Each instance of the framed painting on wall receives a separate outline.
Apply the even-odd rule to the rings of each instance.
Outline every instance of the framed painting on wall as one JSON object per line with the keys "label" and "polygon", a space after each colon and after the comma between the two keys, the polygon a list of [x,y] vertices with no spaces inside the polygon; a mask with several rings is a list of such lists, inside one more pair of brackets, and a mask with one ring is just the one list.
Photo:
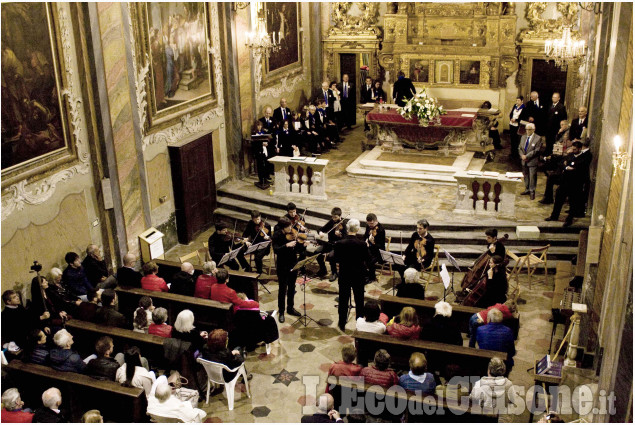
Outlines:
{"label": "framed painting on wall", "polygon": [[4,3],[1,8],[2,22],[2,87],[1,120],[2,128],[1,163],[3,187],[15,181],[45,172],[57,166],[77,159],[74,136],[69,130],[69,106],[63,94],[66,86],[66,71],[64,61],[59,60],[64,56],[59,27],[59,20],[55,3]]}
{"label": "framed painting on wall", "polygon": [[302,68],[302,56],[300,38],[300,30],[301,24],[299,3],[285,2],[264,2],[264,11],[266,22],[266,30],[280,46],[279,50],[264,58],[265,64],[265,71],[264,80],[265,84],[277,80],[277,76],[286,72],[292,72]]}
{"label": "framed painting on wall", "polygon": [[454,81],[454,60],[435,60],[435,83],[446,84],[452,84]]}
{"label": "framed painting on wall", "polygon": [[429,82],[429,69],[430,61],[426,59],[410,59],[409,70],[409,78],[414,82]]}
{"label": "framed painting on wall", "polygon": [[[211,55],[209,51],[211,37],[210,32],[210,14],[207,4],[202,2],[148,2],[136,4],[131,10],[137,23],[136,34],[136,42],[141,52],[137,59],[149,58],[149,70],[147,79],[148,123],[150,128],[169,125],[177,121],[184,113],[195,113],[215,103],[215,97]],[[145,64],[139,63],[140,68]]]}
{"label": "framed painting on wall", "polygon": [[480,70],[481,66],[480,61],[468,60],[460,60],[460,84],[480,84]]}

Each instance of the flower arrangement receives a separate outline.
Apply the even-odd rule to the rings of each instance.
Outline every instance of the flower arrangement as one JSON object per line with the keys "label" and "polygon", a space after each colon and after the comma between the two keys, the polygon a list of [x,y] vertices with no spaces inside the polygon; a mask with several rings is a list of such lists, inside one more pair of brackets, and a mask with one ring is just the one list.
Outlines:
{"label": "flower arrangement", "polygon": [[405,106],[398,108],[398,112],[406,119],[417,117],[421,126],[427,127],[431,121],[438,119],[439,116],[447,113],[442,106],[437,104],[437,100],[427,94],[425,88],[419,93],[415,94],[415,96],[406,102]]}

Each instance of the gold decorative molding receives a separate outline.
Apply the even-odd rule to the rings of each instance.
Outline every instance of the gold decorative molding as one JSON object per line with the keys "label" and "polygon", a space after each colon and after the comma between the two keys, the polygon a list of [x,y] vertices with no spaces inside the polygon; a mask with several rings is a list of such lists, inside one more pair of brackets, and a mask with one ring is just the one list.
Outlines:
{"label": "gold decorative molding", "polygon": [[[523,29],[519,35],[519,40],[530,39],[544,39],[553,37],[554,34],[561,34],[563,27],[574,27],[576,23],[580,9],[577,2],[556,2],[556,10],[560,13],[561,17],[549,19],[542,17],[547,8],[549,3],[545,2],[537,2],[533,3],[529,2],[526,6],[525,11],[525,17],[530,28]],[[572,31],[573,36],[576,31]]]}
{"label": "gold decorative molding", "polygon": [[60,183],[66,182],[79,175],[89,174],[90,168],[90,156],[87,144],[83,136],[83,110],[81,96],[77,94],[74,83],[73,60],[73,38],[68,16],[64,7],[59,7],[58,11],[63,54],[67,76],[67,84],[61,94],[67,98],[71,117],[70,123],[74,137],[79,162],[75,165],[60,171],[37,183],[29,185],[25,179],[9,186],[2,198],[2,206],[0,220],[4,221],[15,211],[23,211],[25,207],[42,204],[52,197]]}
{"label": "gold decorative molding", "polygon": [[[329,30],[329,35],[348,33],[358,34],[362,33],[379,34],[379,30],[377,26],[378,3],[374,2],[333,2],[331,5],[333,24]],[[354,6],[358,8],[361,13],[361,16],[354,15],[349,13]]]}

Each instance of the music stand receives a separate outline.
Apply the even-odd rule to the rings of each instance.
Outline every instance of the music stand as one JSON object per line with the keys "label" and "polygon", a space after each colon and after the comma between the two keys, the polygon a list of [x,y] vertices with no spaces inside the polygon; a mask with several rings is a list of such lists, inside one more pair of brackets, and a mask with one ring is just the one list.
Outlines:
{"label": "music stand", "polygon": [[[383,262],[395,265],[405,266],[404,260],[403,260],[402,256],[398,254],[394,254],[390,252],[386,251],[380,249],[379,252],[381,256]],[[395,270],[393,266],[393,285],[392,289],[393,293],[393,297],[395,294]]]}
{"label": "music stand", "polygon": [[[271,240],[267,241],[265,241],[257,244],[253,244],[245,251],[244,255],[250,255],[258,251],[260,251],[269,248],[270,244],[271,244]],[[271,293],[266,286],[259,278],[258,280],[259,284],[270,294]]]}
{"label": "music stand", "polygon": [[228,262],[236,259],[238,254],[242,248],[242,246],[239,247],[223,255],[217,266],[219,267]]}
{"label": "music stand", "polygon": [[298,261],[295,266],[291,270],[291,272],[298,271],[304,268],[303,277],[302,289],[303,295],[303,313],[296,321],[292,323],[292,326],[299,322],[305,327],[312,321],[319,325],[319,323],[306,314],[306,288],[307,272],[305,266],[311,263],[316,260],[319,255],[320,254],[316,254],[303,260]]}
{"label": "music stand", "polygon": [[[443,249],[444,254],[447,260],[452,264],[454,268],[460,272],[461,272],[461,269],[457,261],[447,250]],[[450,293],[453,293],[456,298],[456,293],[454,289],[454,269],[453,269],[451,274],[451,278]],[[445,302],[446,292],[446,288],[444,288],[444,300]]]}

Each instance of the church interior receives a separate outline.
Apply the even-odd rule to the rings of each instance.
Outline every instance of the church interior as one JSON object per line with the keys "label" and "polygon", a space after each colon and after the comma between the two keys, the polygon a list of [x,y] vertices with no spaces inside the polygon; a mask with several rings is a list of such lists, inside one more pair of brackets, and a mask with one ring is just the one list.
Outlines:
{"label": "church interior", "polygon": [[11,3],[2,3],[2,150],[1,154],[2,422],[633,422],[633,237],[632,220],[633,4],[629,2],[89,2]]}

